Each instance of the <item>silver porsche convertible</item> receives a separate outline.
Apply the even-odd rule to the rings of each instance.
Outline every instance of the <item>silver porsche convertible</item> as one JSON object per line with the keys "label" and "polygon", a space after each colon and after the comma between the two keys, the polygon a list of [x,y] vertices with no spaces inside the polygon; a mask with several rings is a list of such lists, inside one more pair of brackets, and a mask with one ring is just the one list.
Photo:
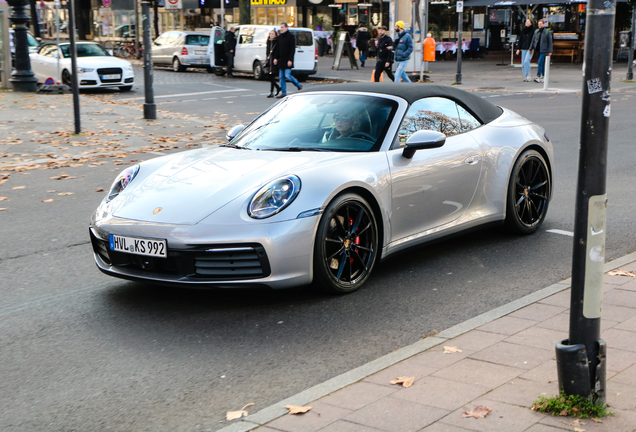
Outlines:
{"label": "silver porsche convertible", "polygon": [[165,156],[126,168],[118,177],[91,219],[90,235],[98,268],[108,275],[145,282],[202,287],[262,287],[281,288],[310,284],[338,294],[358,290],[369,277],[376,263],[396,252],[461,231],[491,224],[501,224],[518,235],[535,233],[546,217],[552,189],[553,148],[543,128],[515,113],[459,89],[435,85],[364,83],[320,86],[320,90],[297,93],[278,102],[245,127],[238,125],[228,133],[229,143]]}

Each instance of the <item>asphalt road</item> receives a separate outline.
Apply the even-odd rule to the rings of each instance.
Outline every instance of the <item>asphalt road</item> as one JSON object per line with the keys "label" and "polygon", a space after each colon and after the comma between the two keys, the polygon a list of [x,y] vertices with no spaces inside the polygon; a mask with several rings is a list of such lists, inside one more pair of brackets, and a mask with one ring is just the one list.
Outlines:
{"label": "asphalt road", "polygon": [[[102,197],[80,195],[66,208],[44,213],[36,208],[26,208],[27,217],[6,217],[0,224],[0,240],[4,258],[0,260],[0,296],[7,300],[0,307],[0,431],[186,431],[215,430],[225,425],[224,414],[253,402],[252,413],[277,401],[415,341],[434,330],[446,328],[570,276],[572,237],[546,232],[551,229],[572,231],[577,167],[580,106],[580,95],[506,95],[483,93],[498,104],[514,110],[544,126],[555,147],[554,197],[543,229],[531,237],[513,237],[496,230],[481,231],[406,252],[379,264],[365,289],[348,296],[326,296],[299,289],[284,291],[189,291],[142,285],[106,277],[95,269],[87,239],[87,218]],[[210,116],[219,111],[245,123],[273,102],[265,97],[269,84],[246,78],[220,78],[198,72],[179,74],[156,70],[155,81],[160,110]],[[608,173],[607,258],[612,259],[634,251],[634,150],[633,93],[613,94]],[[104,167],[80,172],[95,186],[107,186],[114,174]],[[10,254],[17,241],[9,244],[1,239],[14,238],[20,231],[31,245],[19,245],[20,254]],[[25,184],[37,184],[44,175],[36,172],[24,177]],[[142,91],[112,97],[124,99],[143,97]]]}

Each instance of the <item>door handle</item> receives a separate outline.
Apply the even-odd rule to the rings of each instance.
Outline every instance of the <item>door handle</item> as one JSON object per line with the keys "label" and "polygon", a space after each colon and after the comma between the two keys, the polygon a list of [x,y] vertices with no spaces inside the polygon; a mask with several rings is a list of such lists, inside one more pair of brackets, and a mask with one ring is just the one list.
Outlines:
{"label": "door handle", "polygon": [[469,165],[473,165],[477,163],[479,161],[479,157],[478,155],[474,155],[469,157],[465,160],[465,163]]}

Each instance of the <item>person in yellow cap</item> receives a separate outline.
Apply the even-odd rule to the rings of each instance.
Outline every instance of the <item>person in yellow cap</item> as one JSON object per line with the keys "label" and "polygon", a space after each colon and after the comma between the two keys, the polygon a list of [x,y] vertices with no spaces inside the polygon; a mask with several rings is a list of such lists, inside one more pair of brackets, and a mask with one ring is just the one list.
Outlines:
{"label": "person in yellow cap", "polygon": [[411,81],[406,74],[405,70],[407,62],[409,61],[414,48],[412,38],[404,29],[405,25],[403,21],[397,21],[395,25],[395,31],[397,36],[394,42],[395,49],[394,59],[396,63],[396,70],[394,82],[399,82],[403,77],[404,81],[411,83]]}

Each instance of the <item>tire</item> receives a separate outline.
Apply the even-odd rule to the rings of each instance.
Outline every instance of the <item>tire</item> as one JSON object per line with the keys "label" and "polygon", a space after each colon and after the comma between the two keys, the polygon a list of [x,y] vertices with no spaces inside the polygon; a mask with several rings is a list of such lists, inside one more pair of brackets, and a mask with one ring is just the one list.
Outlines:
{"label": "tire", "polygon": [[123,86],[119,87],[119,90],[122,92],[126,92],[131,90],[133,86],[131,85],[129,86]]}
{"label": "tire", "polygon": [[72,82],[71,75],[69,71],[65,69],[62,73],[62,84],[66,85],[71,88],[72,88]]}
{"label": "tire", "polygon": [[358,290],[367,280],[375,264],[378,253],[378,230],[375,216],[370,206],[361,196],[350,193],[336,197],[327,207],[322,217],[318,227],[314,249],[314,286],[324,291],[341,294],[349,293]]}
{"label": "tire", "polygon": [[297,76],[296,77],[299,82],[304,82],[308,80],[309,75],[303,74],[301,74]]}
{"label": "tire", "polygon": [[526,235],[534,233],[539,229],[546,217],[551,193],[551,179],[550,172],[544,159],[538,151],[528,150],[519,157],[513,168],[508,187],[505,225],[508,231],[518,234]]}
{"label": "tire", "polygon": [[214,67],[208,66],[207,65],[206,70],[209,73],[213,73],[215,72]]}
{"label": "tire", "polygon": [[223,76],[226,74],[226,70],[224,68],[218,67],[214,67],[214,71],[215,75],[219,76]]}
{"label": "tire", "polygon": [[255,80],[262,80],[264,76],[263,67],[260,61],[256,60],[253,65],[253,75]]}
{"label": "tire", "polygon": [[186,67],[183,67],[177,57],[174,57],[173,61],[172,62],[172,67],[173,71],[178,72],[182,72],[186,70]]}

